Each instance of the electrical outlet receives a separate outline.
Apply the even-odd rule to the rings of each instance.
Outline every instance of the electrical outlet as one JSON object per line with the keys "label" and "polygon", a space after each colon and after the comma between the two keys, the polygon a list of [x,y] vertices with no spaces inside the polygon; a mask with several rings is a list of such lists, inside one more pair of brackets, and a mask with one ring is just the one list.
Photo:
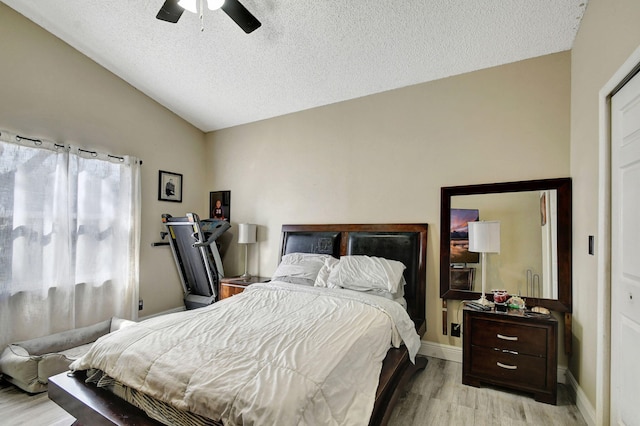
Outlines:
{"label": "electrical outlet", "polygon": [[143,300],[141,299],[139,299],[138,309],[139,311],[143,310]]}
{"label": "electrical outlet", "polygon": [[461,333],[461,328],[460,324],[452,323],[451,324],[451,333],[450,333],[452,337],[460,337]]}

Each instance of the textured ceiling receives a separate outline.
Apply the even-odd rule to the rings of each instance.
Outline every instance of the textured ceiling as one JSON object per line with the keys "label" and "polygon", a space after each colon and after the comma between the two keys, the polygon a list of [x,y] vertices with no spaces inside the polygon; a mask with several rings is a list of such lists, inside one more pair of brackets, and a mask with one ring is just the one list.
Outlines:
{"label": "textured ceiling", "polygon": [[262,27],[247,36],[223,11],[205,11],[203,33],[197,15],[185,11],[177,25],[154,18],[165,0],[1,0],[6,4],[55,35],[203,131],[211,131],[489,67],[571,49],[587,0],[353,0],[240,0],[262,23]]}

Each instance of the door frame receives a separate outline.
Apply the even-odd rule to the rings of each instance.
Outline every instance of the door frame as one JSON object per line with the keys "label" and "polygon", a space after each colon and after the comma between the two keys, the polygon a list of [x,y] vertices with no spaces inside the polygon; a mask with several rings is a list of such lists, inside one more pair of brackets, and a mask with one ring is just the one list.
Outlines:
{"label": "door frame", "polygon": [[611,342],[611,197],[611,114],[610,101],[612,93],[624,82],[640,63],[640,46],[638,46],[601,89],[598,96],[599,118],[598,212],[597,271],[597,327],[596,390],[596,425],[609,424],[610,418],[610,376],[611,358],[610,354]]}

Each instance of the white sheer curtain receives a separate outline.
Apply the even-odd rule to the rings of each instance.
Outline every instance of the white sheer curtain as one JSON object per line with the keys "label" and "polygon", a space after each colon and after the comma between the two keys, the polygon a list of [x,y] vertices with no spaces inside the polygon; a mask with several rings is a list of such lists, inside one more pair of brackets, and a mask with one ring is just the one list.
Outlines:
{"label": "white sheer curtain", "polygon": [[95,323],[113,316],[136,320],[138,295],[140,214],[140,162],[131,156],[119,158],[80,150],[46,141],[33,142],[2,131],[0,139],[0,345]]}

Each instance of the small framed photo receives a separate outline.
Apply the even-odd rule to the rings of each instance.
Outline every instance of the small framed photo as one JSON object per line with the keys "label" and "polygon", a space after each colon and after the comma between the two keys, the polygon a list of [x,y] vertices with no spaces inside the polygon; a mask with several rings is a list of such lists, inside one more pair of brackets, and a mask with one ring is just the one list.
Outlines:
{"label": "small framed photo", "polygon": [[163,201],[178,202],[182,202],[183,176],[184,175],[176,173],[160,170],[159,175],[158,200]]}
{"label": "small framed photo", "polygon": [[215,191],[210,193],[210,218],[221,220],[230,221],[230,191]]}
{"label": "small framed photo", "polygon": [[474,280],[475,274],[475,268],[466,267],[462,268],[450,268],[450,288],[458,290],[466,290],[471,291],[473,287]]}

